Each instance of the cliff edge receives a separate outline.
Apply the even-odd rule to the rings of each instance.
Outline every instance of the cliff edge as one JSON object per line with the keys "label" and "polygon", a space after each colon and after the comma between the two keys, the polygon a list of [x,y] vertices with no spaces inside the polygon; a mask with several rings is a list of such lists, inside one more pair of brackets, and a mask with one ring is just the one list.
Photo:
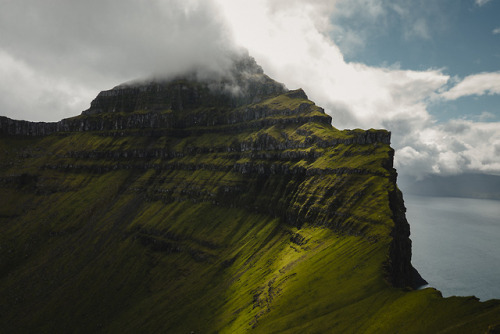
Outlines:
{"label": "cliff edge", "polygon": [[331,118],[301,90],[290,90],[266,76],[252,59],[237,62],[229,76],[202,79],[194,73],[166,80],[128,83],[100,93],[83,114],[54,123],[33,123],[0,117],[0,299],[0,328],[8,332],[44,331],[49,332],[249,332],[438,332],[484,332],[499,322],[500,302],[481,303],[475,298],[442,298],[435,289],[413,290],[423,282],[411,264],[411,244],[402,195],[397,186],[389,131],[381,130],[338,130],[331,126]]}

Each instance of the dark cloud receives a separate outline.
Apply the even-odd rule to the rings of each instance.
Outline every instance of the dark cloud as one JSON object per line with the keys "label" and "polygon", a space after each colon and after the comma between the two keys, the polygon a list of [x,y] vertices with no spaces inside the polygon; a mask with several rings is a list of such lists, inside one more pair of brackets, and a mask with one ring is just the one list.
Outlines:
{"label": "dark cloud", "polygon": [[94,0],[78,2],[61,0],[33,1],[10,1],[7,6],[3,6],[0,18],[3,44],[3,49],[12,55],[50,73],[82,73],[88,71],[112,74],[120,73],[125,76],[133,77],[150,73],[179,71],[193,65],[223,66],[220,54],[227,52],[230,44],[230,37],[215,7],[209,2],[170,1]]}
{"label": "dark cloud", "polygon": [[[16,83],[32,80],[40,84],[44,81],[54,85],[53,90],[70,94],[76,89],[96,92],[128,80],[154,75],[161,76],[177,74],[195,68],[202,68],[214,71],[223,71],[228,67],[232,54],[237,51],[231,40],[230,30],[225,27],[218,8],[210,1],[166,1],[102,0],[78,1],[50,0],[44,1],[29,0],[3,2],[0,14],[0,33],[2,40],[0,51],[3,55],[3,60],[8,59],[16,63],[0,74],[11,73],[12,79],[2,79],[4,88],[2,100],[14,90]],[[28,109],[36,106],[35,101],[15,108],[8,102],[0,101],[1,113],[20,118],[27,114],[33,119],[58,120],[65,102],[50,101],[50,97],[45,97],[46,102],[55,109],[43,109],[45,114],[33,118],[33,111]],[[29,98],[31,92],[25,92]]]}

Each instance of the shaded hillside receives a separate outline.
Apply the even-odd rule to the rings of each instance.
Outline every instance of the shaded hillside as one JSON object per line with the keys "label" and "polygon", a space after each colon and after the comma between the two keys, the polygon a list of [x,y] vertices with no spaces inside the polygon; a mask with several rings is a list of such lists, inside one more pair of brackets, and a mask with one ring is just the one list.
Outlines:
{"label": "shaded hillside", "polygon": [[264,333],[345,332],[417,333],[438,331],[484,333],[488,327],[500,323],[500,302],[479,303],[475,298],[442,298],[434,289],[412,290],[420,281],[411,264],[411,243],[401,194],[397,188],[389,132],[380,130],[338,131],[330,125],[331,119],[300,90],[288,91],[248,64],[235,70],[241,74],[221,81],[199,80],[191,77],[123,86],[101,93],[83,115],[56,123],[32,123],[0,118],[0,332],[73,332]]}

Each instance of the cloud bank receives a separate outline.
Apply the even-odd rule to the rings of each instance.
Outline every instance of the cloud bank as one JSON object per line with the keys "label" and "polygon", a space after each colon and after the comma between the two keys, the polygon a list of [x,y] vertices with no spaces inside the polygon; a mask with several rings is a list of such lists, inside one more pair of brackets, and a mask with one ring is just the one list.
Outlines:
{"label": "cloud bank", "polygon": [[0,113],[14,118],[53,121],[76,114],[85,109],[100,90],[107,89],[125,81],[152,75],[170,75],[183,72],[194,67],[204,68],[216,71],[227,68],[231,52],[235,52],[230,30],[226,26],[217,6],[211,1],[152,0],[148,1],[122,0],[95,0],[83,1],[49,0],[42,2],[35,0],[20,1],[3,1],[0,13],[0,34],[2,41],[0,48]]}
{"label": "cloud bank", "polygon": [[[54,121],[80,113],[100,91],[132,79],[181,73],[194,67],[224,72],[234,53],[245,47],[271,77],[291,88],[303,88],[312,100],[324,108],[333,118],[333,125],[339,128],[385,128],[392,131],[392,145],[396,150],[395,162],[399,173],[421,178],[429,174],[453,174],[473,171],[500,174],[500,122],[492,122],[495,116],[490,113],[480,115],[482,122],[458,119],[443,123],[437,122],[427,110],[433,103],[454,100],[470,95],[500,94],[500,76],[498,72],[474,74],[457,81],[441,69],[415,71],[402,69],[397,66],[375,67],[346,61],[337,42],[350,43],[351,49],[362,48],[368,35],[343,29],[335,17],[351,18],[362,13],[364,22],[383,22],[389,12],[396,13],[403,19],[411,16],[406,1],[391,4],[382,0],[256,0],[252,1],[240,0],[152,0],[145,2],[130,0],[95,0],[82,2],[25,0],[4,2],[0,14],[0,114],[19,119]],[[416,17],[408,20],[404,29],[406,38],[429,38],[429,25],[425,19]],[[478,7],[488,2],[477,0]]]}

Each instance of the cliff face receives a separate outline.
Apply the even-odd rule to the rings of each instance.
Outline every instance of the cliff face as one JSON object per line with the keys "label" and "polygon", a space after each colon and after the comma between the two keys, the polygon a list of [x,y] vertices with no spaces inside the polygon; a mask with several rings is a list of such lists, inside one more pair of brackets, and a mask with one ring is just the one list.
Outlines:
{"label": "cliff face", "polygon": [[[233,332],[312,331],[362,332],[433,331],[454,328],[475,332],[485,330],[500,313],[499,303],[482,304],[473,299],[444,300],[433,290],[403,291],[422,283],[411,263],[411,245],[401,192],[397,188],[389,132],[381,130],[337,130],[330,125],[331,119],[300,90],[289,91],[263,74],[258,66],[249,60],[235,64],[232,74],[221,79],[199,79],[194,74],[165,81],[128,84],[101,93],[82,115],[55,123],[33,123],[0,118],[0,297],[7,302],[0,304],[0,327],[7,331],[160,332]],[[414,325],[425,317],[426,324]]]}

